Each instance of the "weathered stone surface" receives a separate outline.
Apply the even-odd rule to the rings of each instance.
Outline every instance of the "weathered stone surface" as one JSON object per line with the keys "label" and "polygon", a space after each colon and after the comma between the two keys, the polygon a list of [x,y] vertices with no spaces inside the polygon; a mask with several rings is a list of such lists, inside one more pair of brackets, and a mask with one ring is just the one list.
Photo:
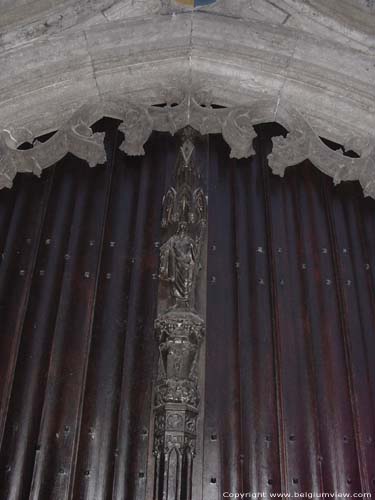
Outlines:
{"label": "weathered stone surface", "polygon": [[138,19],[127,23],[114,23],[109,31],[107,25],[96,26],[87,32],[87,46],[91,59],[97,87],[100,95],[104,96],[109,94],[122,95],[137,94],[154,102],[162,102],[161,95],[162,89],[172,85],[173,79],[177,77],[177,83],[188,78],[191,29],[190,15],[177,17],[167,16],[158,16],[151,20]]}
{"label": "weathered stone surface", "polygon": [[0,113],[0,129],[7,129],[12,127],[16,130],[23,127],[29,129],[34,137],[42,133],[60,129],[70,116],[87,100],[98,95],[93,69],[84,34],[75,33],[67,37],[59,36],[37,41],[10,51],[0,52]]}
{"label": "weathered stone surface", "polygon": [[[123,21],[104,21],[98,24],[86,25],[83,32],[69,30],[58,35],[41,37],[31,42],[0,53],[0,60],[3,71],[0,77],[0,122],[3,128],[28,128],[34,136],[59,128],[84,101],[91,97],[113,94],[131,96],[134,92],[139,100],[150,103],[162,102],[165,87],[183,87],[190,84],[211,89],[214,102],[218,104],[248,104],[264,97],[280,99],[298,108],[319,134],[340,142],[347,137],[349,130],[355,135],[365,136],[375,129],[374,100],[375,55],[369,51],[365,53],[331,39],[323,40],[300,30],[262,21],[223,16],[210,11],[199,10],[192,13],[181,13],[169,15],[150,14]],[[138,13],[156,10],[155,3],[136,2]],[[220,7],[220,2],[212,8]]]}
{"label": "weathered stone surface", "polygon": [[[202,134],[221,133],[231,149],[230,156],[236,158],[246,158],[254,154],[252,143],[256,135],[253,126],[260,123],[276,121],[283,125],[289,133],[286,138],[281,137],[275,138],[273,151],[269,156],[269,163],[274,173],[283,176],[286,168],[309,158],[317,168],[333,178],[336,184],[344,180],[359,180],[366,194],[375,198],[375,147],[373,139],[350,136],[345,143],[346,147],[355,151],[361,157],[353,158],[344,155],[342,151],[333,151],[323,142],[303,116],[294,108],[271,99],[258,101],[250,106],[241,106],[217,109],[210,106],[209,96],[199,91],[195,95],[187,94],[177,106],[149,106],[113,97],[109,99],[97,99],[81,107],[61,130],[43,145],[35,144],[33,148],[26,151],[17,150],[17,144],[11,131],[3,131],[0,146],[0,187],[11,187],[12,181],[17,172],[32,172],[38,175],[42,171],[70,152],[88,161],[91,166],[104,162],[105,158],[102,134],[93,134],[89,126],[104,116],[115,118],[122,121],[119,128],[124,134],[124,140],[120,146],[121,150],[130,155],[144,155],[144,146],[153,130],[175,133],[188,125]],[[196,100],[200,98],[207,98],[201,105]],[[177,95],[174,89],[170,89],[170,96]],[[25,138],[25,128],[21,136]]]}
{"label": "weathered stone surface", "polygon": [[[108,107],[108,102],[119,98],[149,105],[165,102],[180,102],[183,95],[207,95],[210,102],[224,106],[249,106],[260,115],[251,122],[282,120],[283,109],[295,109],[315,134],[343,144],[353,141],[372,144],[375,140],[375,46],[374,9],[361,0],[333,0],[328,4],[322,0],[281,0],[276,4],[267,0],[218,0],[214,5],[191,10],[178,8],[173,1],[139,0],[60,2],[17,0],[5,3],[0,44],[0,129],[10,132],[14,148],[23,141],[25,136],[32,138],[54,130],[62,130],[75,112],[86,102],[95,102],[96,111]],[[262,110],[255,104],[266,100],[268,105]],[[42,30],[34,29],[35,21],[44,24]],[[235,155],[246,154],[247,148],[243,146]]]}

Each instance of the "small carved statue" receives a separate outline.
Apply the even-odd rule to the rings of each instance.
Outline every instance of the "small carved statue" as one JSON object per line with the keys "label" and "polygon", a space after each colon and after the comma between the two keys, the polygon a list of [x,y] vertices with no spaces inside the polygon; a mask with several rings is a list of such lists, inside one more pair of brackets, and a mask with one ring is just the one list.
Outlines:
{"label": "small carved statue", "polygon": [[179,222],[177,233],[170,238],[161,248],[161,254],[160,277],[161,279],[170,283],[170,287],[171,295],[174,300],[173,308],[187,310],[191,309],[192,305],[192,297],[194,289],[195,274],[197,263],[197,244],[187,232],[187,222]]}

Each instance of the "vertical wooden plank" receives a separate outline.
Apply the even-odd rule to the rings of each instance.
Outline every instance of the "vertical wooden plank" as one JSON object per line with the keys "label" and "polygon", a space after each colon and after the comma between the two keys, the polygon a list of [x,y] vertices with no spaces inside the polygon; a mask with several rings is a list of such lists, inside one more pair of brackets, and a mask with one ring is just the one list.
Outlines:
{"label": "vertical wooden plank", "polygon": [[[155,134],[147,146],[148,155],[142,160],[132,162],[132,167],[140,170],[139,178],[137,204],[134,221],[134,238],[129,257],[131,267],[127,310],[125,318],[126,322],[125,340],[122,364],[120,403],[116,442],[116,451],[112,497],[121,500],[133,498],[146,498],[147,460],[149,449],[149,426],[152,403],[152,385],[155,356],[155,345],[153,325],[156,309],[158,263],[158,247],[162,199],[164,192],[166,171],[173,165],[168,162],[175,160],[176,155],[172,139],[164,134]],[[120,168],[128,168],[121,159]],[[164,153],[169,149],[169,154]]]}
{"label": "vertical wooden plank", "polygon": [[300,264],[302,255],[299,221],[299,208],[293,187],[293,171],[288,172],[283,183],[268,170],[269,179],[271,242],[269,251],[273,254],[274,280],[276,291],[276,307],[278,311],[280,382],[282,411],[279,417],[283,419],[284,434],[283,441],[284,450],[281,456],[281,464],[286,473],[284,490],[291,492],[319,491],[320,487],[317,457],[317,444],[315,424],[313,416],[314,401],[311,395],[312,388],[309,367],[308,346],[305,341],[304,333],[310,326],[304,313],[302,300],[303,272]]}
{"label": "vertical wooden plank", "polygon": [[[369,470],[367,464],[374,462],[374,450],[368,446],[375,425],[374,416],[374,407],[369,402],[370,389],[366,345],[364,338],[366,330],[374,330],[374,305],[373,294],[364,285],[366,281],[366,272],[364,259],[361,250],[361,240],[358,221],[356,217],[356,201],[363,194],[349,184],[334,190],[333,185],[327,184],[326,191],[326,198],[330,219],[332,241],[335,247],[336,280],[341,307],[342,333],[345,352],[345,358],[352,413],[357,460],[351,467],[356,467],[358,462],[361,484],[361,491],[370,492]],[[347,481],[353,480],[349,469]]]}
{"label": "vertical wooden plank", "polygon": [[121,364],[124,348],[128,302],[131,267],[131,250],[134,240],[138,186],[141,167],[120,165],[115,161],[111,194],[103,244],[95,313],[86,381],[83,411],[73,495],[76,499],[110,498],[111,494],[116,447],[116,427],[121,379]]}
{"label": "vertical wooden plank", "polygon": [[[299,280],[297,292],[298,313],[301,318],[302,327],[298,334],[298,348],[297,356],[301,356],[304,386],[300,389],[304,391],[304,411],[299,425],[300,437],[304,441],[303,452],[308,454],[308,467],[300,471],[305,482],[306,475],[310,478],[309,491],[316,492],[326,492],[323,482],[323,476],[321,468],[322,456],[321,431],[318,408],[319,402],[319,397],[317,389],[317,370],[313,350],[314,321],[310,314],[309,305],[310,301],[309,292],[314,276],[319,276],[319,270],[314,268],[311,250],[315,246],[316,238],[311,229],[316,230],[315,220],[310,221],[308,208],[304,203],[309,187],[301,173],[304,169],[308,168],[309,173],[312,167],[303,163],[291,171],[288,181],[289,188],[292,192],[293,201],[294,219],[293,223],[296,227],[297,247],[294,254],[295,264],[295,273],[299,275]],[[289,446],[295,446],[298,450],[299,444],[292,433],[289,437]],[[318,307],[318,301],[312,304],[312,310]],[[305,417],[308,423],[305,430],[303,426]],[[314,283],[312,287],[316,295]],[[303,490],[303,486],[299,487]]]}
{"label": "vertical wooden plank", "polygon": [[208,234],[208,258],[206,366],[205,403],[205,441],[203,497],[208,500],[221,498],[223,492],[240,491],[242,486],[240,457],[241,447],[240,397],[238,375],[238,347],[236,266],[234,212],[234,203],[232,189],[234,161],[229,162],[226,147],[224,151],[221,136],[212,140],[208,178],[209,221]]}
{"label": "vertical wooden plank", "polygon": [[9,231],[16,199],[17,187],[19,184],[16,179],[13,189],[5,189],[1,190],[0,197],[0,254],[1,258],[0,265],[5,256],[4,253],[4,249]]}
{"label": "vertical wooden plank", "polygon": [[261,166],[263,178],[263,185],[265,200],[265,216],[267,240],[267,252],[269,271],[272,325],[273,339],[273,356],[276,396],[277,434],[279,457],[280,479],[280,492],[286,492],[288,488],[286,444],[286,435],[284,415],[283,393],[282,378],[280,324],[280,313],[278,301],[278,292],[276,262],[274,244],[274,239],[272,221],[272,206],[273,200],[270,185],[270,176],[265,156],[267,151],[263,136],[260,145]]}
{"label": "vertical wooden plank", "polygon": [[69,261],[65,268],[50,356],[47,385],[39,438],[40,450],[35,463],[30,499],[49,498],[60,500],[69,498],[69,490],[71,478],[74,471],[74,448],[79,426],[80,408],[88,351],[90,343],[91,325],[97,282],[97,272],[101,249],[101,238],[105,216],[111,169],[100,167],[91,170],[86,165],[77,171],[77,179],[78,187],[68,249]]}
{"label": "vertical wooden plank", "polygon": [[359,478],[357,469],[351,471],[352,485],[347,484],[347,469],[351,467],[352,457],[356,457],[349,394],[346,376],[345,357],[340,319],[340,310],[335,283],[335,272],[328,217],[325,204],[323,189],[326,178],[307,163],[301,170],[302,178],[306,188],[300,191],[301,215],[301,228],[304,244],[304,252],[306,261],[304,290],[308,316],[311,329],[310,341],[316,390],[320,445],[318,459],[321,470],[323,492],[336,492],[357,491]]}
{"label": "vertical wooden plank", "polygon": [[[234,168],[235,184],[234,196],[236,208],[235,220],[236,230],[237,274],[238,298],[238,324],[240,367],[239,387],[241,392],[242,410],[241,414],[244,476],[244,482],[242,488],[243,492],[264,492],[280,490],[280,477],[277,408],[273,343],[270,272],[268,264],[268,251],[265,200],[261,158],[239,161]],[[255,145],[259,155],[259,141]]]}
{"label": "vertical wooden plank", "polygon": [[38,434],[46,384],[46,373],[60,293],[61,282],[64,266],[67,262],[64,258],[69,235],[72,216],[76,177],[76,166],[73,161],[70,165],[57,166],[46,211],[35,269],[17,362],[12,393],[8,410],[4,441],[0,456],[0,462],[9,466],[10,471],[2,476],[0,480],[2,494],[9,499],[25,498],[29,493],[35,456],[39,453]]}
{"label": "vertical wooden plank", "polygon": [[[41,181],[29,176],[21,177],[17,183],[18,191],[3,252],[0,274],[0,322],[1,326],[0,347],[0,398],[1,402],[0,415],[0,443],[2,441],[17,359],[30,292],[43,222],[48,201],[52,177],[52,172],[47,172]],[[9,464],[5,464],[5,469],[9,470]],[[29,210],[32,205],[34,210]]]}
{"label": "vertical wooden plank", "polygon": [[[374,430],[375,426],[373,422],[375,410],[375,355],[375,343],[374,328],[370,326],[373,322],[375,295],[375,213],[375,200],[362,198],[357,202],[356,221],[351,226],[351,230],[358,230],[361,244],[361,258],[355,251],[355,281],[360,298],[357,302],[360,306],[363,319],[362,340],[364,350],[365,364],[366,376],[367,380],[364,385],[367,389],[366,394],[363,394],[363,410],[360,408],[360,417],[363,424],[362,439],[365,443],[366,464],[368,471],[369,489],[374,496],[375,492],[375,471],[372,466],[375,461],[374,455],[375,451],[375,439]],[[356,241],[356,249],[360,243]]]}

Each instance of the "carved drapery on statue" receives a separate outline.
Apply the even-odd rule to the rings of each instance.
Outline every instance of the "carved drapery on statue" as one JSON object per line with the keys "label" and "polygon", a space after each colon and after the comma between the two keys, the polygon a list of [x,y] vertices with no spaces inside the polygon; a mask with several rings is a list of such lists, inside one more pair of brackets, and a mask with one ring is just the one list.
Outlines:
{"label": "carved drapery on statue", "polygon": [[172,286],[170,288],[176,309],[185,309],[189,310],[191,306],[191,294],[192,296],[195,269],[197,262],[197,244],[200,243],[195,241],[186,233],[186,223],[183,222],[179,224],[177,234],[171,237],[163,246],[161,250],[161,255],[160,278],[170,282]]}
{"label": "carved drapery on statue", "polygon": [[[205,331],[205,319],[197,312],[198,282],[197,278],[202,268],[203,251],[207,218],[207,201],[201,186],[198,166],[194,159],[193,133],[191,129],[185,129],[176,167],[175,178],[176,184],[168,189],[163,201],[163,211],[161,224],[165,235],[165,240],[160,249],[160,277],[158,317],[155,321],[155,332],[159,353],[158,373],[155,383],[154,422],[154,443],[155,469],[154,500],[191,500],[192,476],[193,460],[196,453],[197,423],[199,408],[198,366],[200,349]],[[163,300],[163,291],[166,287],[168,291],[167,298]]]}

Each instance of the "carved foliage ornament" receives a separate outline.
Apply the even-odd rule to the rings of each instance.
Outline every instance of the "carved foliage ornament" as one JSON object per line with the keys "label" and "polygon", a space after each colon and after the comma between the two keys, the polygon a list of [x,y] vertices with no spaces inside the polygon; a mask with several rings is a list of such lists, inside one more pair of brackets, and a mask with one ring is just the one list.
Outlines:
{"label": "carved foliage ornament", "polygon": [[353,158],[345,155],[341,152],[332,150],[321,141],[306,123],[302,122],[299,127],[294,129],[285,137],[280,136],[272,139],[273,143],[273,148],[272,152],[268,157],[269,165],[273,172],[283,177],[287,167],[301,162],[308,159],[322,172],[333,178],[335,186],[342,181],[351,181],[358,180],[362,186],[365,196],[369,196],[375,199],[375,147],[367,147],[367,150],[362,150],[362,156],[359,158]]}
{"label": "carved foliage ornament", "polygon": [[57,162],[69,152],[82,159],[87,161],[91,168],[106,161],[106,157],[103,143],[104,139],[104,133],[93,133],[90,127],[76,114],[69,122],[65,128],[59,131],[44,143],[35,140],[32,148],[25,150],[17,150],[16,143],[9,131],[3,131],[0,135],[0,189],[4,187],[10,188],[17,172],[31,172],[40,177],[42,171]]}
{"label": "carved foliage ornament", "polygon": [[280,105],[275,115],[275,102],[270,100],[260,101],[250,106],[226,108],[213,108],[209,105],[201,106],[192,96],[187,96],[176,106],[167,105],[163,107],[142,105],[131,102],[113,99],[99,104],[95,102],[84,105],[74,114],[65,127],[54,134],[50,139],[43,143],[34,142],[32,148],[27,150],[16,149],[19,145],[9,130],[3,130],[0,134],[0,188],[12,186],[12,182],[17,172],[31,172],[38,175],[46,168],[54,164],[69,152],[88,162],[90,166],[106,162],[103,133],[93,133],[90,126],[104,116],[123,120],[118,129],[124,133],[124,140],[119,149],[130,155],[144,155],[144,146],[153,130],[174,133],[188,125],[202,134],[221,133],[231,149],[230,156],[234,158],[245,158],[254,154],[252,143],[256,135],[253,126],[262,122],[276,121],[285,127],[289,134],[285,137],[278,137],[273,139],[273,150],[269,157],[269,164],[274,173],[283,176],[287,167],[308,159],[320,170],[333,178],[336,184],[344,180],[358,180],[363,188],[365,196],[375,197],[375,144],[370,137],[367,144],[358,144],[353,140],[355,152],[360,154],[360,158],[352,158],[344,155],[342,151],[335,151],[324,144],[304,118],[293,108]]}

